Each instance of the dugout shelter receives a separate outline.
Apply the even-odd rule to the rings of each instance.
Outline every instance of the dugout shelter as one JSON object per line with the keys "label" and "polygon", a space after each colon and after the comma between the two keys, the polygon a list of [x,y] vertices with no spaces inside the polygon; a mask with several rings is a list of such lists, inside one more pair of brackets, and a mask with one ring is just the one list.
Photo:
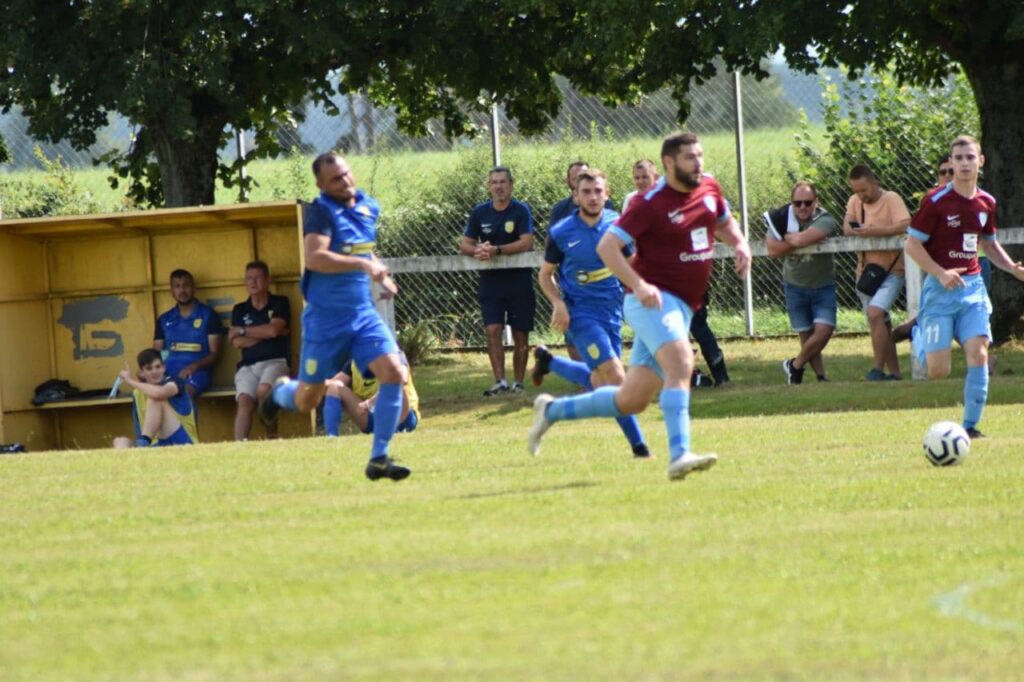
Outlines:
{"label": "dugout shelter", "polygon": [[[0,221],[0,443],[21,442],[31,451],[48,449],[110,447],[113,436],[133,434],[128,397],[108,401],[105,396],[32,405],[34,387],[52,378],[67,380],[80,389],[109,389],[126,361],[135,372],[137,352],[152,345],[155,317],[175,305],[169,290],[169,272],[181,267],[195,274],[197,298],[214,308],[228,328],[232,307],[248,297],[244,284],[245,265],[256,258],[268,263],[272,278],[271,292],[289,297],[292,311],[290,362],[295,373],[300,345],[302,299],[299,285],[302,269],[302,205],[292,201],[250,204]],[[214,370],[213,387],[196,401],[201,442],[232,439],[235,408],[233,378],[240,352],[225,340],[222,358]],[[310,434],[310,416],[282,413],[279,431],[282,437]],[[252,437],[260,437],[263,428],[257,422]]]}

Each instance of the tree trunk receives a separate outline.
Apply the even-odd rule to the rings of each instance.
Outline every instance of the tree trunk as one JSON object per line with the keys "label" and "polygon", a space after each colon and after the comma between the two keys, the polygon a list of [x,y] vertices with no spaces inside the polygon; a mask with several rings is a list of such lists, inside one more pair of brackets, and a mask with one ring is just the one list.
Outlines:
{"label": "tree trunk", "polygon": [[[962,61],[965,71],[972,85],[980,115],[982,131],[982,153],[985,159],[981,184],[997,201],[999,226],[1004,228],[1024,226],[1024,115],[1024,54],[1004,52],[998,57],[985,53],[984,57],[972,62]],[[1024,283],[994,267],[990,293],[993,306],[991,321],[995,343],[1003,342],[1014,332],[1021,333],[1019,325],[1024,306]],[[1024,246],[1005,246],[1013,260],[1024,259]]]}
{"label": "tree trunk", "polygon": [[226,121],[218,117],[199,121],[197,130],[187,139],[171,133],[158,123],[146,124],[152,140],[160,172],[165,204],[167,208],[206,205],[214,205],[218,160],[218,153]]}

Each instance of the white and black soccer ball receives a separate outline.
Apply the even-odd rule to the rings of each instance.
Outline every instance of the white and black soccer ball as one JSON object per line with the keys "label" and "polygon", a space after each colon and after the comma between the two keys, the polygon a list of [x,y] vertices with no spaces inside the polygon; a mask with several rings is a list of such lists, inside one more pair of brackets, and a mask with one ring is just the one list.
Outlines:
{"label": "white and black soccer ball", "polygon": [[959,424],[949,421],[942,421],[931,425],[924,435],[923,442],[924,453],[929,461],[936,466],[945,466],[956,465],[969,454],[971,442],[970,438],[964,429]]}

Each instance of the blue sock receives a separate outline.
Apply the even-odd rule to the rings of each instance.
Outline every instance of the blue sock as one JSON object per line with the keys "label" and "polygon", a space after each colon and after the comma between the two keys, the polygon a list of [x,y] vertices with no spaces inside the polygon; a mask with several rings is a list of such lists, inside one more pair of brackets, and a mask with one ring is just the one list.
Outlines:
{"label": "blue sock", "polygon": [[964,387],[963,400],[964,404],[963,421],[964,428],[974,428],[980,422],[987,399],[989,380],[988,367],[983,365],[978,367],[968,367]]}
{"label": "blue sock", "polygon": [[659,402],[664,414],[669,443],[670,461],[674,461],[690,450],[689,416],[689,410],[690,392],[678,387],[677,389],[662,389]]}
{"label": "blue sock", "polygon": [[592,390],[592,385],[590,381],[591,372],[585,363],[561,357],[552,357],[550,367],[551,371],[560,377],[572,383],[582,386],[588,390]]}
{"label": "blue sock", "polygon": [[371,459],[383,458],[387,456],[390,441],[397,427],[403,402],[403,393],[401,384],[380,384],[378,395],[374,412],[373,443],[371,454]]}
{"label": "blue sock", "polygon": [[340,398],[329,395],[324,398],[323,417],[325,430],[327,435],[336,437],[339,436],[342,417],[342,404]]}
{"label": "blue sock", "polygon": [[297,411],[295,400],[295,395],[299,384],[298,380],[294,379],[278,384],[272,389],[272,399],[278,406],[291,411]]}
{"label": "blue sock", "polygon": [[570,420],[597,417],[624,417],[615,404],[615,396],[618,390],[618,386],[603,386],[591,392],[576,396],[557,399],[547,407],[546,415],[551,421]]}
{"label": "blue sock", "polygon": [[640,429],[638,419],[634,414],[627,416],[616,418],[616,420],[631,446],[637,446],[644,442],[642,433]]}

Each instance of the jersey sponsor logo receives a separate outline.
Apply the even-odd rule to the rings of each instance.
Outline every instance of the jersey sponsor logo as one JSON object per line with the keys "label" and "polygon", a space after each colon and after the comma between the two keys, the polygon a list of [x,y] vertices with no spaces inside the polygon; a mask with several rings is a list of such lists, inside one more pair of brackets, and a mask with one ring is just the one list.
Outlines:
{"label": "jersey sponsor logo", "polygon": [[691,231],[691,239],[692,249],[695,251],[704,251],[710,248],[710,245],[708,231],[706,227],[702,227]]}
{"label": "jersey sponsor logo", "polygon": [[514,221],[506,221],[504,227],[506,233],[510,234],[514,233],[515,225]]}
{"label": "jersey sponsor logo", "polygon": [[170,345],[170,350],[176,352],[202,352],[202,345],[198,343],[175,342]]}
{"label": "jersey sponsor logo", "polygon": [[988,218],[988,212],[979,212],[978,216],[979,222],[982,227],[986,226]]}
{"label": "jersey sponsor logo", "polygon": [[668,213],[667,216],[673,224],[680,224],[684,222],[685,217],[682,209],[677,209]]}
{"label": "jersey sponsor logo", "polygon": [[972,253],[967,253],[959,251],[954,251],[952,250],[948,252],[948,256],[950,259],[954,259],[971,260],[975,258],[977,253],[976,247]]}
{"label": "jersey sponsor logo", "polygon": [[578,240],[576,241],[572,241],[568,242],[568,248],[572,248],[576,246],[581,243],[582,240]]}
{"label": "jersey sponsor logo", "polygon": [[947,226],[953,228],[960,228],[960,218],[959,213],[955,215],[946,215],[947,222]]}
{"label": "jersey sponsor logo", "polygon": [[682,262],[696,262],[709,260],[713,259],[714,255],[712,250],[706,250],[699,253],[691,253],[683,252],[679,254],[679,260]]}

